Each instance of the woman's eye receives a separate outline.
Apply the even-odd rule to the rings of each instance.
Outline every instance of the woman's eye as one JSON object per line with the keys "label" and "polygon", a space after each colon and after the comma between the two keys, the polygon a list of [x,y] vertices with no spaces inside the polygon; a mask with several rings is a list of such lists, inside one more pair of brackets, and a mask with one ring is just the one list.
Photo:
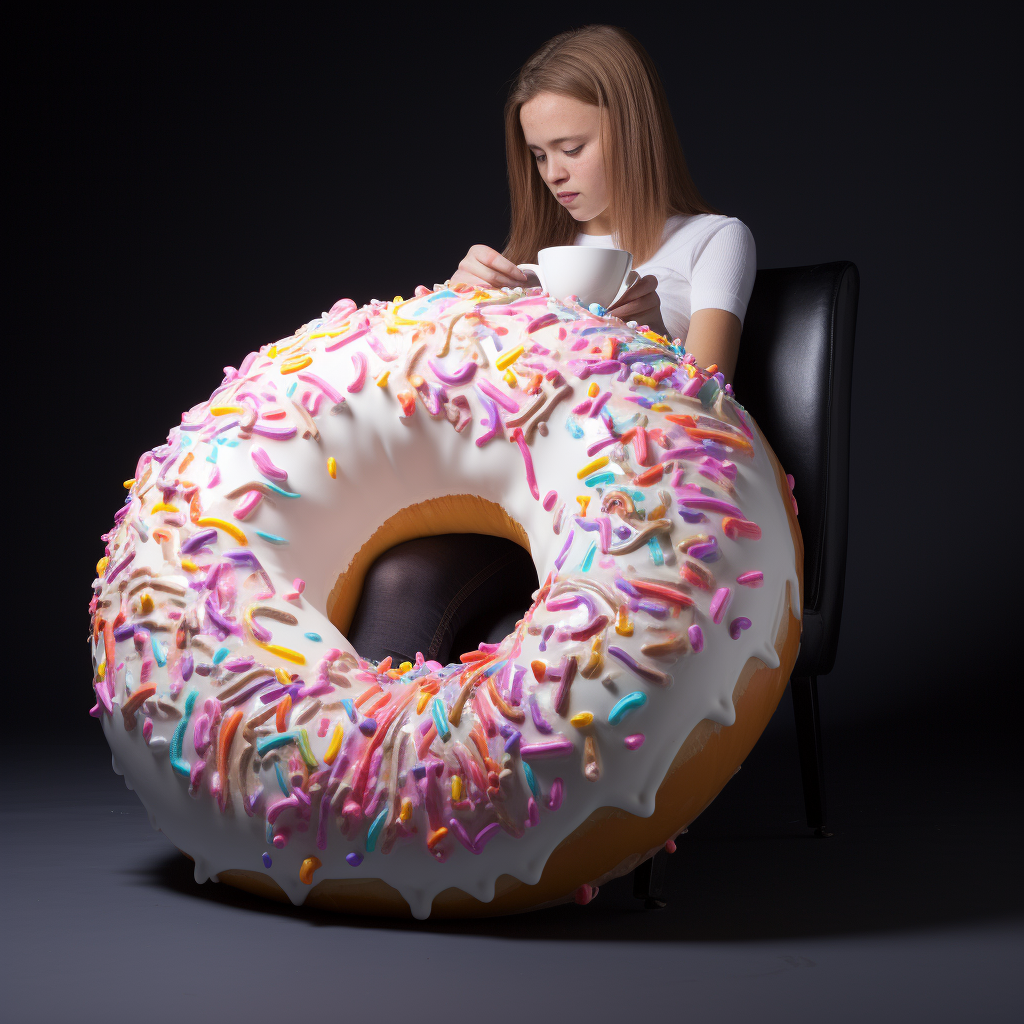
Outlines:
{"label": "woman's eye", "polygon": [[581,145],[570,151],[565,151],[567,155],[575,155],[584,147],[582,143]]}

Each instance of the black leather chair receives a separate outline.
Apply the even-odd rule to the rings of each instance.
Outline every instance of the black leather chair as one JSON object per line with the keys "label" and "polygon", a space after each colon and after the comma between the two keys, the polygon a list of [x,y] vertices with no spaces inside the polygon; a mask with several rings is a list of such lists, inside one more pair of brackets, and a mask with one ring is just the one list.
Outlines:
{"label": "black leather chair", "polygon": [[[801,647],[790,682],[794,706],[808,827],[827,837],[817,677],[832,670],[837,648],[844,589],[848,530],[850,423],[853,354],[860,276],[853,262],[837,262],[812,266],[758,271],[748,308],[734,384],[738,399],[754,416],[787,473],[793,474],[804,546],[804,602]],[[660,853],[634,871],[634,894],[652,906],[664,905],[658,897],[666,856]]]}

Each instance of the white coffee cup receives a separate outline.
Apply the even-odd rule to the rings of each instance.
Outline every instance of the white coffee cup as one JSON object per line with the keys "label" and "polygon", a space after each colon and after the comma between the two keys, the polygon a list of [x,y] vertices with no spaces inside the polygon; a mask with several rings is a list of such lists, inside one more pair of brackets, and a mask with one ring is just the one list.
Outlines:
{"label": "white coffee cup", "polygon": [[586,307],[596,302],[606,309],[614,306],[621,296],[640,277],[632,268],[632,255],[626,250],[586,246],[554,246],[541,249],[538,254],[539,264],[518,264],[519,269],[536,275],[543,289],[553,297],[562,300],[569,295],[577,295],[581,305]]}

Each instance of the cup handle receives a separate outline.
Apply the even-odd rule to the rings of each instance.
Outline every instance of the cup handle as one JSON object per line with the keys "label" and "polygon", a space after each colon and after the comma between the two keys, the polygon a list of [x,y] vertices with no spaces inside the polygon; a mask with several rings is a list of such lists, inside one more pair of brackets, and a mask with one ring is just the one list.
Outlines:
{"label": "cup handle", "polygon": [[639,275],[637,271],[629,270],[609,308],[613,308],[619,301],[621,297],[625,292],[630,287],[639,279]]}
{"label": "cup handle", "polygon": [[536,264],[525,263],[516,265],[523,273],[532,272],[537,278],[543,290],[547,292],[547,287],[544,281],[540,267]]}

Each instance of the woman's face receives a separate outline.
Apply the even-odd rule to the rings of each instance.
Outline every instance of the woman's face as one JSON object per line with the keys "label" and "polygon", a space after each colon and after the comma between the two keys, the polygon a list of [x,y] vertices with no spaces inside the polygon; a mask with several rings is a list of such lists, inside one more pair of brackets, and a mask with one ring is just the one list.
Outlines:
{"label": "woman's face", "polygon": [[[591,226],[591,234],[612,233],[606,216],[611,200],[611,190],[600,139],[601,116],[598,107],[565,95],[541,92],[520,107],[520,120],[527,145],[533,154],[542,180],[575,220],[582,223],[596,221]],[[607,115],[605,111],[605,133],[608,138]]]}

